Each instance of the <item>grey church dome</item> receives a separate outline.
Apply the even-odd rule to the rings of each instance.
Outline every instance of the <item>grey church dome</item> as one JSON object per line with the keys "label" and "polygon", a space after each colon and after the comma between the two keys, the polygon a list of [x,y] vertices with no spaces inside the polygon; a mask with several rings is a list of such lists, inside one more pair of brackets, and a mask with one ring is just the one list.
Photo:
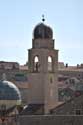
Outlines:
{"label": "grey church dome", "polygon": [[44,38],[49,39],[47,38],[52,38],[53,36],[53,32],[51,28],[43,23],[38,24],[34,29],[33,36],[34,39]]}
{"label": "grey church dome", "polygon": [[5,107],[10,107],[18,105],[21,103],[21,97],[20,92],[16,86],[11,82],[7,81],[2,81],[4,80],[1,81],[0,79],[0,106],[5,105],[7,106]]}
{"label": "grey church dome", "polygon": [[3,100],[1,99],[6,100],[17,100],[21,98],[20,93],[17,87],[12,83],[8,81],[0,81],[0,100]]}

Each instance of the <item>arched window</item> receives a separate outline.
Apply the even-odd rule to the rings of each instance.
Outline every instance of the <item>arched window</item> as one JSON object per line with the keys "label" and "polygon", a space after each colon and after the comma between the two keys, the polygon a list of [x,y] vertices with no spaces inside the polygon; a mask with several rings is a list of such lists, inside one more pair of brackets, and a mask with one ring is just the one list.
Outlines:
{"label": "arched window", "polygon": [[52,71],[52,57],[50,56],[48,56],[48,71]]}
{"label": "arched window", "polygon": [[39,65],[40,67],[39,62],[39,58],[40,57],[36,56],[34,58],[34,70],[35,72],[39,72]]}

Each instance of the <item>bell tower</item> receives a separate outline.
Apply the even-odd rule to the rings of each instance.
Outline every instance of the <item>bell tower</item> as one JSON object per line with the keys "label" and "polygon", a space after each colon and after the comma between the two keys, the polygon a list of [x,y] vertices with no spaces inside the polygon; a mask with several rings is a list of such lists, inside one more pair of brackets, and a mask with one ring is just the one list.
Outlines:
{"label": "bell tower", "polygon": [[32,48],[28,50],[28,60],[29,76],[28,76],[30,87],[29,103],[31,104],[40,105],[42,106],[41,111],[41,113],[45,114],[49,113],[50,109],[54,108],[55,107],[58,100],[57,82],[58,66],[58,50],[55,50],[54,47],[54,42],[55,42],[53,38],[53,33],[52,29],[48,26],[44,24],[45,19],[43,17],[42,21],[44,22],[38,24],[34,29],[33,31]]}

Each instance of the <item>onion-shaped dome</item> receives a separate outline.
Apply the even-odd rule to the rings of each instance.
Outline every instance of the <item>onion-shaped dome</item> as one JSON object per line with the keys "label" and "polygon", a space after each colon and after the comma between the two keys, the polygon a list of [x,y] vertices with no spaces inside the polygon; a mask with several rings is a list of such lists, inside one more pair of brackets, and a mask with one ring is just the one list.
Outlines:
{"label": "onion-shaped dome", "polygon": [[48,26],[42,23],[41,23],[37,25],[34,30],[33,34],[33,38],[36,39],[44,38],[45,39],[52,38],[53,37],[53,33],[51,28]]}
{"label": "onion-shaped dome", "polygon": [[16,106],[16,105],[20,105],[21,103],[21,97],[20,92],[16,86],[11,82],[7,81],[0,81],[0,108],[4,106],[5,106],[6,110]]}

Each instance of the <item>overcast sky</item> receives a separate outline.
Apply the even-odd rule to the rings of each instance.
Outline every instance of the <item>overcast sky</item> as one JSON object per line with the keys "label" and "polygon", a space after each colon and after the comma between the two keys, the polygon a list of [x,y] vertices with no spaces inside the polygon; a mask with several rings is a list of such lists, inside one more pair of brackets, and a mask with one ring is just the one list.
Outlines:
{"label": "overcast sky", "polygon": [[41,22],[42,14],[44,14],[46,19],[45,24],[49,25],[52,27],[53,31],[53,36],[55,40],[55,49],[58,49],[59,51],[59,60],[60,62],[69,63],[69,65],[74,65],[83,63],[83,0],[0,0],[0,61],[15,61],[20,63],[21,64],[25,64],[28,58],[28,54],[27,49],[31,48],[32,44],[32,36],[33,30],[36,25]]}

